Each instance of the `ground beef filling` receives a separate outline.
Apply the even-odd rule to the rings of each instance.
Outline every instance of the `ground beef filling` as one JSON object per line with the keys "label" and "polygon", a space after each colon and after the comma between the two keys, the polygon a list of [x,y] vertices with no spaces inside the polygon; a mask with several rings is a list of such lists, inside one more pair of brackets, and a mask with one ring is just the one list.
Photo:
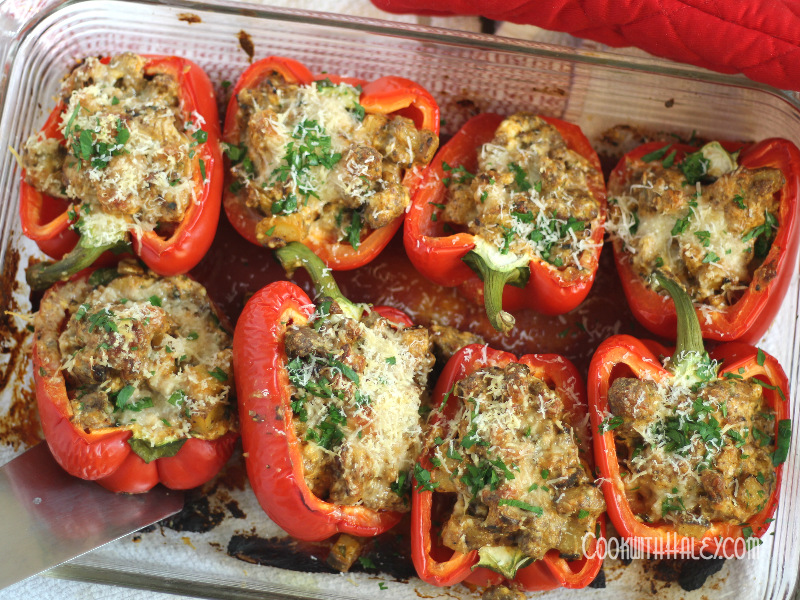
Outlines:
{"label": "ground beef filling", "polygon": [[103,244],[109,235],[122,236],[132,226],[146,231],[179,223],[193,199],[194,179],[193,148],[204,136],[197,116],[182,115],[180,90],[174,77],[168,73],[146,74],[146,59],[135,54],[125,53],[111,58],[106,64],[95,58],[86,58],[62,83],[61,98],[65,105],[58,128],[63,138],[47,138],[43,132],[32,135],[24,145],[22,156],[26,182],[41,192],[72,201],[74,214],[82,217],[76,227]]}
{"label": "ground beef filling", "polygon": [[581,448],[561,397],[543,381],[533,376],[527,365],[512,363],[503,368],[497,367],[484,368],[457,382],[447,403],[461,403],[452,420],[442,423],[434,421],[426,437],[425,452],[434,464],[430,479],[437,492],[451,492],[456,494],[455,506],[442,531],[443,544],[463,554],[487,546],[512,546],[538,561],[552,548],[565,557],[576,558],[583,555],[582,540],[585,534],[594,533],[596,520],[605,509],[605,503],[583,458],[590,448]]}
{"label": "ground beef filling", "polygon": [[263,216],[256,229],[257,238],[264,245],[274,248],[310,237],[328,241],[344,241],[356,248],[367,232],[389,224],[403,214],[410,202],[409,192],[402,182],[406,170],[429,163],[438,147],[438,137],[431,131],[417,129],[410,118],[367,113],[359,103],[360,91],[357,87],[323,80],[304,86],[286,82],[280,74],[272,73],[255,87],[242,90],[237,96],[239,109],[236,116],[239,134],[238,145],[228,149],[234,180],[230,188],[231,192],[243,194],[245,203]]}
{"label": "ground beef filling", "polygon": [[475,173],[445,165],[445,183],[448,188],[447,201],[435,217],[478,236],[503,255],[512,255],[529,260],[543,260],[561,271],[562,277],[571,280],[584,276],[597,249],[590,240],[595,222],[601,215],[601,206],[591,191],[605,188],[601,174],[582,156],[569,148],[557,129],[539,117],[528,113],[518,113],[502,121],[492,141],[481,148],[478,155],[478,167]]}
{"label": "ground beef filling", "polygon": [[37,351],[46,375],[52,376],[60,372],[65,378],[72,422],[87,432],[112,427],[132,430],[134,438],[148,441],[154,446],[192,437],[209,440],[217,438],[235,429],[235,407],[231,397],[233,390],[231,336],[221,328],[203,286],[185,276],[162,278],[143,272],[138,266],[122,264],[123,276],[116,271],[97,271],[105,276],[119,275],[104,284],[101,279],[72,281],[52,289],[45,295],[35,319]]}
{"label": "ground beef filling", "polygon": [[702,537],[712,522],[744,523],[764,508],[775,485],[775,475],[770,456],[774,450],[774,414],[764,401],[762,387],[751,380],[718,380],[693,393],[687,388],[671,389],[647,380],[617,378],[609,389],[608,398],[612,415],[602,427],[613,427],[627,498],[638,518],[647,523],[670,522],[684,535]]}
{"label": "ground beef filling", "polygon": [[708,176],[694,183],[690,182],[679,164],[664,167],[666,157],[645,162],[639,159],[628,161],[626,182],[613,175],[609,181],[609,219],[607,230],[626,253],[634,272],[649,285],[658,286],[651,281],[654,270],[659,269],[681,284],[695,301],[717,309],[736,303],[752,280],[754,273],[767,255],[779,223],[779,204],[776,195],[784,185],[784,177],[778,169],[768,167],[749,169],[740,166],[717,177]]}
{"label": "ground beef filling", "polygon": [[434,362],[428,331],[421,327],[400,327],[370,310],[359,320],[344,316],[336,302],[323,299],[309,325],[289,326],[285,338],[295,431],[302,450],[305,481],[316,497],[338,504],[362,505],[375,510],[409,511],[409,473],[419,453],[422,435],[420,406],[427,402],[426,389],[428,374]]}

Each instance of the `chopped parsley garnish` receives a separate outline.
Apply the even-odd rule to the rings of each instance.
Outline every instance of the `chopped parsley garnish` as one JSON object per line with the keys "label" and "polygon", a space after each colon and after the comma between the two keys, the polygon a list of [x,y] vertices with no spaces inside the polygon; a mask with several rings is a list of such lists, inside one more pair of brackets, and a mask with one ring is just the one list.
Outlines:
{"label": "chopped parsley garnish", "polygon": [[347,228],[345,232],[347,236],[347,240],[354,249],[358,249],[360,242],[362,225],[360,212],[356,211],[352,215],[351,223]]}
{"label": "chopped parsley garnish", "polygon": [[414,477],[417,483],[417,489],[423,491],[432,491],[439,486],[438,482],[431,482],[431,473],[425,469],[417,462],[414,467]]}
{"label": "chopped parsley garnish", "polygon": [[346,416],[339,408],[332,404],[328,406],[328,413],[323,421],[319,425],[317,429],[309,429],[306,435],[306,440],[313,441],[323,448],[330,450],[339,445],[344,438],[344,434],[339,425],[346,423]]}
{"label": "chopped parsley garnish", "polygon": [[743,210],[746,209],[746,205],[742,196],[738,195],[737,195],[732,199],[736,206]]}
{"label": "chopped parsley garnish", "polygon": [[513,172],[516,186],[520,192],[525,192],[531,190],[533,186],[528,179],[527,173],[517,163],[509,163],[509,169]]}
{"label": "chopped parsley garnish", "polygon": [[168,399],[169,403],[175,406],[180,406],[185,402],[187,397],[186,393],[182,390],[177,390],[172,393]]}
{"label": "chopped parsley garnish", "polygon": [[162,302],[160,298],[156,295],[152,295],[149,299],[150,304],[157,307],[161,307],[162,306]]}
{"label": "chopped parsley garnish", "polygon": [[270,208],[272,214],[282,216],[291,214],[297,211],[298,207],[298,200],[296,194],[290,194],[280,200],[278,200],[273,202]]}
{"label": "chopped parsley garnish", "polygon": [[119,332],[117,325],[113,320],[115,314],[107,308],[105,308],[93,314],[88,317],[89,325],[88,330],[91,334],[97,327],[101,328],[107,332]]}
{"label": "chopped parsley garnish", "polygon": [[196,331],[192,331],[186,336],[188,340],[189,340],[193,341],[198,339],[199,335]]}
{"label": "chopped parsley garnish", "polygon": [[625,422],[621,416],[607,416],[601,423],[598,427],[598,432],[602,434],[608,431],[615,429],[623,424]]}
{"label": "chopped parsley garnish", "polygon": [[[662,515],[666,515],[670,512],[685,512],[686,510],[683,500],[677,496],[668,496],[663,499],[661,508],[662,510]],[[677,488],[673,488],[673,494],[677,494]]]}
{"label": "chopped parsley garnish", "polygon": [[710,231],[695,231],[694,234],[702,245],[704,247],[708,247],[710,243],[711,235]]}
{"label": "chopped parsley garnish", "polygon": [[665,168],[669,168],[673,166],[677,152],[677,151],[673,149],[662,162],[662,166]]}
{"label": "chopped parsley garnish", "polygon": [[389,485],[392,492],[401,497],[405,496],[409,490],[411,481],[408,477],[408,472],[402,471],[398,473],[396,481]]}
{"label": "chopped parsley garnish", "polygon": [[476,176],[465,169],[467,168],[462,165],[455,167],[450,166],[446,161],[442,161],[442,169],[450,174],[449,177],[443,178],[442,182],[446,187],[452,182],[459,184],[464,183],[474,178]]}
{"label": "chopped parsley garnish", "polygon": [[766,356],[764,352],[759,348],[757,351],[757,363],[759,366],[763,366],[765,362],[766,358]]}
{"label": "chopped parsley garnish", "polygon": [[688,185],[694,185],[705,177],[708,171],[709,161],[704,155],[702,150],[687,155],[679,165]]}
{"label": "chopped parsley garnish", "polygon": [[664,157],[671,146],[672,145],[668,144],[663,147],[642,156],[641,160],[644,162],[650,162],[660,160]]}
{"label": "chopped parsley garnish", "polygon": [[233,164],[237,163],[243,160],[247,153],[247,146],[243,144],[236,146],[238,145],[225,144],[225,149],[224,149],[226,156],[230,159]]}
{"label": "chopped parsley garnish", "polygon": [[541,507],[535,506],[520,500],[514,499],[509,499],[503,498],[498,501],[498,506],[510,506],[533,513],[539,516],[543,515],[543,510]]}
{"label": "chopped parsley garnish", "polygon": [[720,257],[715,253],[713,251],[709,251],[704,258],[702,262],[702,263],[706,264],[711,263],[715,263],[720,261]]}
{"label": "chopped parsley garnish", "polygon": [[333,151],[330,137],[322,126],[316,120],[306,119],[296,125],[292,133],[292,138],[297,141],[289,142],[285,147],[281,165],[272,172],[270,179],[285,182],[291,179],[300,193],[306,197],[318,195],[314,188],[310,168],[317,166],[322,166],[330,170],[341,160],[341,154]]}
{"label": "chopped parsley garnish", "polygon": [[210,375],[219,381],[224,382],[228,381],[228,375],[219,367],[215,367],[212,371],[208,371],[209,375]]}
{"label": "chopped parsley garnish", "polygon": [[396,363],[396,357],[392,356],[391,357],[387,357],[385,360],[386,363],[390,365],[395,365]]}
{"label": "chopped parsley garnish", "polygon": [[785,462],[788,457],[789,447],[791,439],[791,419],[783,419],[778,422],[778,436],[776,442],[776,449],[772,456],[772,462],[773,466],[777,466]]}
{"label": "chopped parsley garnish", "polygon": [[589,512],[588,511],[584,509],[580,509],[578,513],[578,517],[579,519],[583,519],[589,516]]}
{"label": "chopped parsley garnish", "polygon": [[89,310],[90,306],[89,304],[81,304],[75,314],[74,318],[79,321],[83,319],[86,315],[88,310]]}

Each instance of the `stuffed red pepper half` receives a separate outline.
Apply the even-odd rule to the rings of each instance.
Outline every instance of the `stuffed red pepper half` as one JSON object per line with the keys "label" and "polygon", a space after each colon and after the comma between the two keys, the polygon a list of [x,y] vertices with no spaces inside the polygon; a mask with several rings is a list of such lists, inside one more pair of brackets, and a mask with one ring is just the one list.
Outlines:
{"label": "stuffed red pepper half", "polygon": [[134,493],[147,491],[159,482],[173,489],[191,489],[211,479],[230,457],[238,434],[233,394],[231,335],[223,328],[203,286],[185,276],[162,278],[146,272],[130,259],[113,268],[96,270],[55,285],[46,292],[34,320],[35,336],[33,363],[38,408],[45,438],[57,462],[73,476],[96,481],[112,491]]}
{"label": "stuffed red pepper half", "polygon": [[133,251],[154,271],[162,275],[184,274],[197,264],[211,245],[218,223],[223,176],[219,142],[218,117],[213,89],[204,71],[192,62],[178,57],[144,56],[127,53],[108,58],[87,58],[63,80],[60,99],[41,131],[27,139],[22,152],[23,176],[20,207],[23,232],[58,263],[40,263],[28,269],[27,278],[32,288],[43,289],[91,265],[103,252],[133,244]]}
{"label": "stuffed red pepper half", "polygon": [[441,286],[460,286],[466,295],[484,303],[489,320],[498,331],[509,331],[515,320],[506,310],[533,309],[546,314],[560,314],[572,310],[585,298],[593,282],[602,245],[606,207],[605,188],[598,157],[579,128],[562,120],[519,112],[508,118],[486,113],[473,118],[442,148],[426,171],[405,221],[404,240],[407,254],[420,273]]}
{"label": "stuffed red pepper half", "polygon": [[788,380],[775,358],[741,341],[719,345],[709,354],[704,350],[700,329],[690,298],[677,283],[656,272],[660,284],[673,297],[678,316],[678,344],[671,357],[663,346],[624,335],[610,337],[599,347],[591,362],[589,377],[590,416],[594,433],[594,448],[610,518],[618,532],[634,546],[655,555],[736,556],[759,542],[771,522],[778,503],[783,463],[787,458],[791,433]]}
{"label": "stuffed red pepper half", "polygon": [[637,320],[657,335],[674,338],[677,326],[676,312],[666,292],[652,275],[658,268],[681,284],[694,302],[704,338],[755,343],[772,323],[793,276],[800,235],[797,228],[800,186],[800,152],[793,143],[782,139],[770,139],[754,144],[708,143],[701,147],[659,142],[647,143],[624,156],[609,177],[610,206],[608,227],[613,243],[616,263],[628,302]]}
{"label": "stuffed red pepper half", "polygon": [[421,405],[426,402],[427,376],[434,361],[428,330],[414,326],[404,313],[389,307],[370,307],[353,303],[343,297],[325,264],[305,246],[295,241],[275,251],[276,256],[290,273],[301,265],[311,274],[319,297],[315,305],[297,285],[287,281],[272,283],[253,295],[238,321],[234,338],[234,363],[236,368],[244,449],[249,480],[258,500],[271,519],[291,535],[302,540],[322,540],[340,532],[360,536],[374,536],[396,525],[404,512],[409,512],[409,473],[419,453],[422,438]]}
{"label": "stuffed red pepper half", "polygon": [[575,366],[558,355],[527,355],[520,358],[482,345],[469,345],[452,356],[436,384],[422,456],[415,467],[412,496],[412,557],[418,574],[426,583],[449,586],[469,578],[471,582],[496,584],[504,580],[527,590],[546,590],[558,587],[581,588],[592,582],[603,562],[596,550],[605,504],[591,472],[591,448],[585,389]]}
{"label": "stuffed red pepper half", "polygon": [[382,77],[371,82],[327,74],[316,76],[295,60],[270,56],[251,65],[235,85],[225,120],[224,137],[230,170],[223,203],[231,223],[249,241],[275,249],[295,240],[308,246],[334,270],[354,269],[370,261],[383,249],[399,227],[419,177],[419,168],[429,163],[438,147],[439,109],[433,97],[416,83],[399,77]]}

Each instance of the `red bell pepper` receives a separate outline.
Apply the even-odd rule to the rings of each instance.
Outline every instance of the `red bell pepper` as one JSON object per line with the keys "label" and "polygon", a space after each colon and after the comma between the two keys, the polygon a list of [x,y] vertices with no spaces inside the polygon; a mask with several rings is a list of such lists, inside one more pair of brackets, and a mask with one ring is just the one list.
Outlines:
{"label": "red bell pepper", "polygon": [[[433,409],[430,425],[451,420],[459,408],[457,402],[452,400],[446,404],[443,412],[437,410],[456,382],[482,368],[492,366],[502,367],[513,362],[527,365],[534,376],[555,385],[570,416],[571,423],[590,458],[589,446],[590,432],[585,418],[587,410],[586,393],[581,377],[573,364],[561,356],[550,354],[541,355],[531,354],[518,358],[510,353],[496,350],[484,345],[471,345],[463,348],[449,360],[437,382],[433,395]],[[437,543],[434,522],[446,520],[447,515],[438,515],[435,491],[421,490],[415,478],[412,484],[412,520],[411,539],[412,559],[419,577],[428,583],[439,586],[450,586],[465,580],[480,585],[494,585],[503,581],[503,576],[478,565],[479,555],[477,550],[464,554],[456,552]],[[564,560],[557,550],[550,550],[544,558],[518,570],[514,581],[528,591],[552,590],[559,587],[583,588],[593,581],[602,566],[603,558],[597,551],[597,539],[592,539],[586,546],[587,557],[577,560]],[[423,455],[418,462],[426,470],[431,470],[433,466],[428,455]],[[602,515],[599,521],[601,535],[605,535],[605,523]]]}
{"label": "red bell pepper", "polygon": [[[722,144],[728,151],[741,150],[737,160],[741,166],[749,168],[772,167],[779,169],[785,178],[785,183],[779,194],[778,228],[769,251],[761,266],[756,270],[747,289],[736,303],[728,307],[698,313],[704,338],[722,341],[738,340],[749,343],[756,343],[769,327],[778,311],[794,274],[794,267],[800,243],[798,224],[800,217],[800,150],[788,140],[773,138],[753,144],[738,145],[727,143]],[[674,339],[677,327],[676,312],[668,297],[655,291],[633,270],[631,262],[621,240],[615,238],[613,245],[616,265],[629,306],[639,322],[655,334]],[[624,156],[609,176],[609,187],[625,188],[630,174],[628,165],[646,155],[664,147],[664,143],[652,142],[643,145]],[[672,144],[666,152],[675,151],[675,164],[700,148],[683,144]]]}
{"label": "red bell pepper", "polygon": [[[232,97],[228,106],[223,131],[223,141],[234,146],[239,143],[240,132],[236,116],[239,109],[237,96],[241,90],[254,87],[271,74],[277,71],[287,82],[302,85],[309,85],[315,81],[327,79],[336,84],[343,83],[363,88],[359,101],[367,113],[403,116],[412,119],[418,129],[428,129],[438,135],[440,126],[438,105],[430,93],[414,82],[400,77],[386,76],[370,82],[355,78],[328,74],[314,75],[302,64],[292,59],[272,56],[253,63],[240,77],[233,89]],[[402,216],[388,224],[371,232],[354,249],[350,244],[328,239],[309,238],[302,241],[310,248],[333,270],[348,270],[357,268],[369,262],[380,253],[402,224]],[[237,231],[250,242],[259,245],[256,235],[256,225],[264,217],[257,209],[246,207],[243,195],[233,191],[227,186],[224,192],[224,206],[229,219]],[[403,182],[412,197],[421,175],[416,168],[406,171]]]}
{"label": "red bell pepper", "polygon": [[[309,541],[323,540],[339,532],[360,536],[374,536],[388,530],[401,520],[401,512],[380,511],[357,505],[340,505],[322,500],[314,495],[305,482],[301,444],[294,427],[287,359],[284,343],[285,331],[290,324],[305,324],[314,314],[315,306],[303,290],[289,281],[278,281],[265,286],[248,301],[238,321],[234,337],[234,367],[236,371],[243,445],[250,484],[260,504],[271,519],[293,537]],[[310,273],[318,295],[333,298],[348,316],[359,319],[364,309],[344,298],[325,264],[303,244],[293,242],[275,251],[278,259],[289,272],[301,265]],[[385,318],[404,326],[413,326],[412,322],[403,312],[390,307],[378,306],[371,309]]]}
{"label": "red bell pepper", "polygon": [[[159,483],[173,489],[190,489],[207,482],[218,472],[231,456],[238,434],[231,431],[213,441],[189,437],[175,454],[146,462],[128,444],[133,432],[112,427],[87,431],[71,422],[72,410],[60,361],[44,359],[41,355],[35,342],[32,359],[38,411],[45,439],[55,460],[72,476],[95,481],[113,492],[136,493],[146,492]],[[58,283],[45,293],[45,298],[60,287],[63,283]],[[83,272],[78,278],[88,278],[91,272]]]}
{"label": "red bell pepper", "polygon": [[[601,344],[592,359],[589,372],[589,400],[595,459],[600,473],[609,516],[617,531],[632,545],[649,553],[667,556],[686,553],[707,557],[719,553],[727,557],[735,556],[737,539],[762,536],[768,529],[778,504],[782,475],[782,464],[787,458],[791,434],[788,379],[775,358],[747,344],[736,342],[719,345],[710,354],[705,352],[699,326],[689,297],[680,285],[659,275],[659,282],[670,294],[674,300],[678,316],[678,336],[676,349],[670,360],[669,369],[662,366],[659,356],[669,356],[669,350],[656,342],[639,340],[627,335],[612,336]],[[723,378],[727,374],[736,379],[756,378],[761,381],[766,401],[775,413],[776,450],[772,458],[776,474],[775,485],[763,508],[744,523],[714,522],[701,539],[679,534],[671,523],[646,523],[636,516],[626,496],[626,489],[617,456],[614,432],[600,427],[609,413],[608,391],[616,378],[626,376],[662,382],[669,381],[675,376],[692,377],[698,381]],[[712,360],[721,363],[721,370],[717,376]]]}
{"label": "red bell pepper", "polygon": [[[424,174],[405,221],[404,242],[408,256],[419,272],[435,283],[449,287],[460,286],[465,295],[485,304],[488,317],[494,328],[505,332],[513,328],[514,318],[506,312],[530,308],[549,315],[566,313],[579,305],[587,295],[593,282],[602,245],[606,207],[606,194],[603,186],[594,186],[589,190],[600,205],[600,213],[591,235],[591,241],[597,245],[588,267],[590,273],[575,281],[565,281],[560,271],[541,259],[530,261],[528,267],[504,267],[494,264],[476,248],[476,237],[468,233],[446,234],[444,223],[433,218],[435,207],[447,203],[447,189],[443,181],[447,177],[443,168],[444,162],[452,169],[462,167],[471,172],[476,171],[479,147],[492,140],[503,117],[495,114],[485,113],[472,118],[438,153]],[[598,173],[599,181],[603,182],[599,159],[579,127],[556,118],[541,117],[559,131],[569,148],[589,160]]]}
{"label": "red bell pepper", "polygon": [[[196,124],[207,133],[207,140],[194,147],[193,169],[196,200],[189,203],[183,219],[166,239],[154,231],[139,233],[133,228],[129,231],[134,251],[153,271],[164,276],[187,273],[201,260],[213,241],[219,217],[223,179],[218,114],[212,85],[204,71],[192,61],[177,57],[147,56],[145,71],[148,75],[163,74],[172,75],[178,83],[183,120],[194,123],[196,114],[205,122]],[[27,275],[29,284],[36,289],[43,289],[93,264],[96,259],[112,246],[90,247],[73,228],[79,217],[79,209],[73,209],[71,202],[39,192],[26,182],[22,172],[20,211],[23,233],[36,242],[42,251],[60,262],[40,263],[29,269]],[[67,105],[59,100],[42,129],[46,137],[59,139],[62,145],[67,145],[59,126]]]}

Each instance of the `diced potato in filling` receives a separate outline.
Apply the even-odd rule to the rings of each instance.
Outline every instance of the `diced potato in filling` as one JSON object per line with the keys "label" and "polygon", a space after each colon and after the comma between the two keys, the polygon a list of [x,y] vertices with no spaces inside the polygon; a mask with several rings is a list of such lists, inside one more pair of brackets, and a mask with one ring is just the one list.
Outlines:
{"label": "diced potato in filling", "polygon": [[344,316],[335,301],[323,300],[319,305],[312,321],[306,325],[294,325],[286,330],[285,347],[289,359],[287,367],[292,388],[292,405],[296,435],[301,442],[306,483],[316,496],[337,504],[360,505],[377,510],[409,511],[409,472],[419,454],[422,434],[420,407],[427,402],[427,377],[434,360],[427,330],[421,327],[401,327],[370,311],[357,320]]}
{"label": "diced potato in filling", "polygon": [[71,281],[52,289],[45,295],[35,319],[37,349],[47,375],[63,374],[66,382],[72,423],[87,431],[109,428],[129,429],[134,437],[157,446],[193,437],[210,441],[236,429],[233,390],[231,336],[222,328],[203,286],[185,276],[162,278],[144,272],[132,263],[119,267],[128,274],[99,270],[96,275],[116,276],[105,284],[92,280]]}
{"label": "diced potato in filling", "polygon": [[639,519],[647,523],[671,522],[682,535],[702,537],[713,522],[743,523],[764,508],[775,485],[775,474],[770,454],[774,451],[774,414],[763,399],[762,387],[753,379],[719,379],[696,390],[667,381],[659,383],[649,380],[617,378],[609,389],[608,398],[611,415],[602,422],[601,430],[613,429],[628,501]]}
{"label": "diced potato in filling", "polygon": [[342,241],[357,248],[366,232],[385,226],[402,215],[410,203],[409,191],[402,183],[406,169],[429,164],[438,146],[438,137],[431,131],[417,129],[410,118],[367,113],[360,103],[360,89],[347,84],[334,84],[328,79],[302,86],[286,82],[281,74],[273,73],[255,87],[240,91],[237,97],[239,109],[236,117],[239,134],[238,145],[227,147],[234,179],[229,191],[243,194],[245,204],[263,216],[256,229],[257,239],[266,246],[276,248],[293,241],[312,239],[331,242]]}
{"label": "diced potato in filling", "polygon": [[[451,421],[434,419],[426,437],[423,455],[431,458],[430,486],[437,492],[456,493],[455,506],[441,533],[444,545],[463,553],[486,547],[514,547],[536,561],[555,548],[562,556],[576,558],[583,555],[582,544],[584,535],[594,533],[597,519],[605,509],[604,497],[596,487],[582,452],[576,432],[560,395],[532,373],[526,364],[511,363],[504,367],[482,368],[456,383],[446,402],[460,404]],[[418,475],[417,482],[427,479]]]}
{"label": "diced potato in filling", "polygon": [[447,201],[435,217],[458,227],[464,227],[504,257],[503,262],[516,258],[527,264],[532,260],[544,261],[560,271],[563,278],[569,281],[587,275],[590,262],[598,247],[590,238],[597,220],[601,218],[601,206],[591,190],[602,190],[604,186],[601,174],[580,154],[570,149],[557,129],[539,117],[528,113],[518,113],[504,120],[499,126],[492,141],[482,146],[478,154],[478,168],[474,174],[460,166],[443,165],[448,192]]}
{"label": "diced potato in filling", "polygon": [[32,135],[24,145],[22,157],[27,183],[43,193],[73,201],[73,213],[81,216],[76,226],[95,246],[106,245],[125,239],[128,229],[146,231],[180,222],[194,197],[194,146],[206,139],[201,116],[194,114],[188,120],[182,113],[180,90],[174,77],[166,73],[150,74],[145,73],[146,58],[130,53],[111,57],[107,64],[96,58],[88,57],[62,82],[61,97],[66,106],[58,127],[64,141],[46,137],[43,132]]}
{"label": "diced potato in filling", "polygon": [[[648,285],[658,287],[651,277],[657,268],[680,283],[695,301],[711,308],[722,308],[735,303],[753,279],[753,275],[768,253],[778,224],[779,207],[776,195],[784,184],[784,177],[778,169],[767,167],[750,169],[737,165],[734,155],[728,155],[717,142],[712,142],[678,162],[658,150],[637,160],[628,160],[625,179],[612,176],[609,181],[609,220],[607,230],[619,248],[626,253],[634,272]],[[714,154],[724,157],[725,168],[714,170]]]}

